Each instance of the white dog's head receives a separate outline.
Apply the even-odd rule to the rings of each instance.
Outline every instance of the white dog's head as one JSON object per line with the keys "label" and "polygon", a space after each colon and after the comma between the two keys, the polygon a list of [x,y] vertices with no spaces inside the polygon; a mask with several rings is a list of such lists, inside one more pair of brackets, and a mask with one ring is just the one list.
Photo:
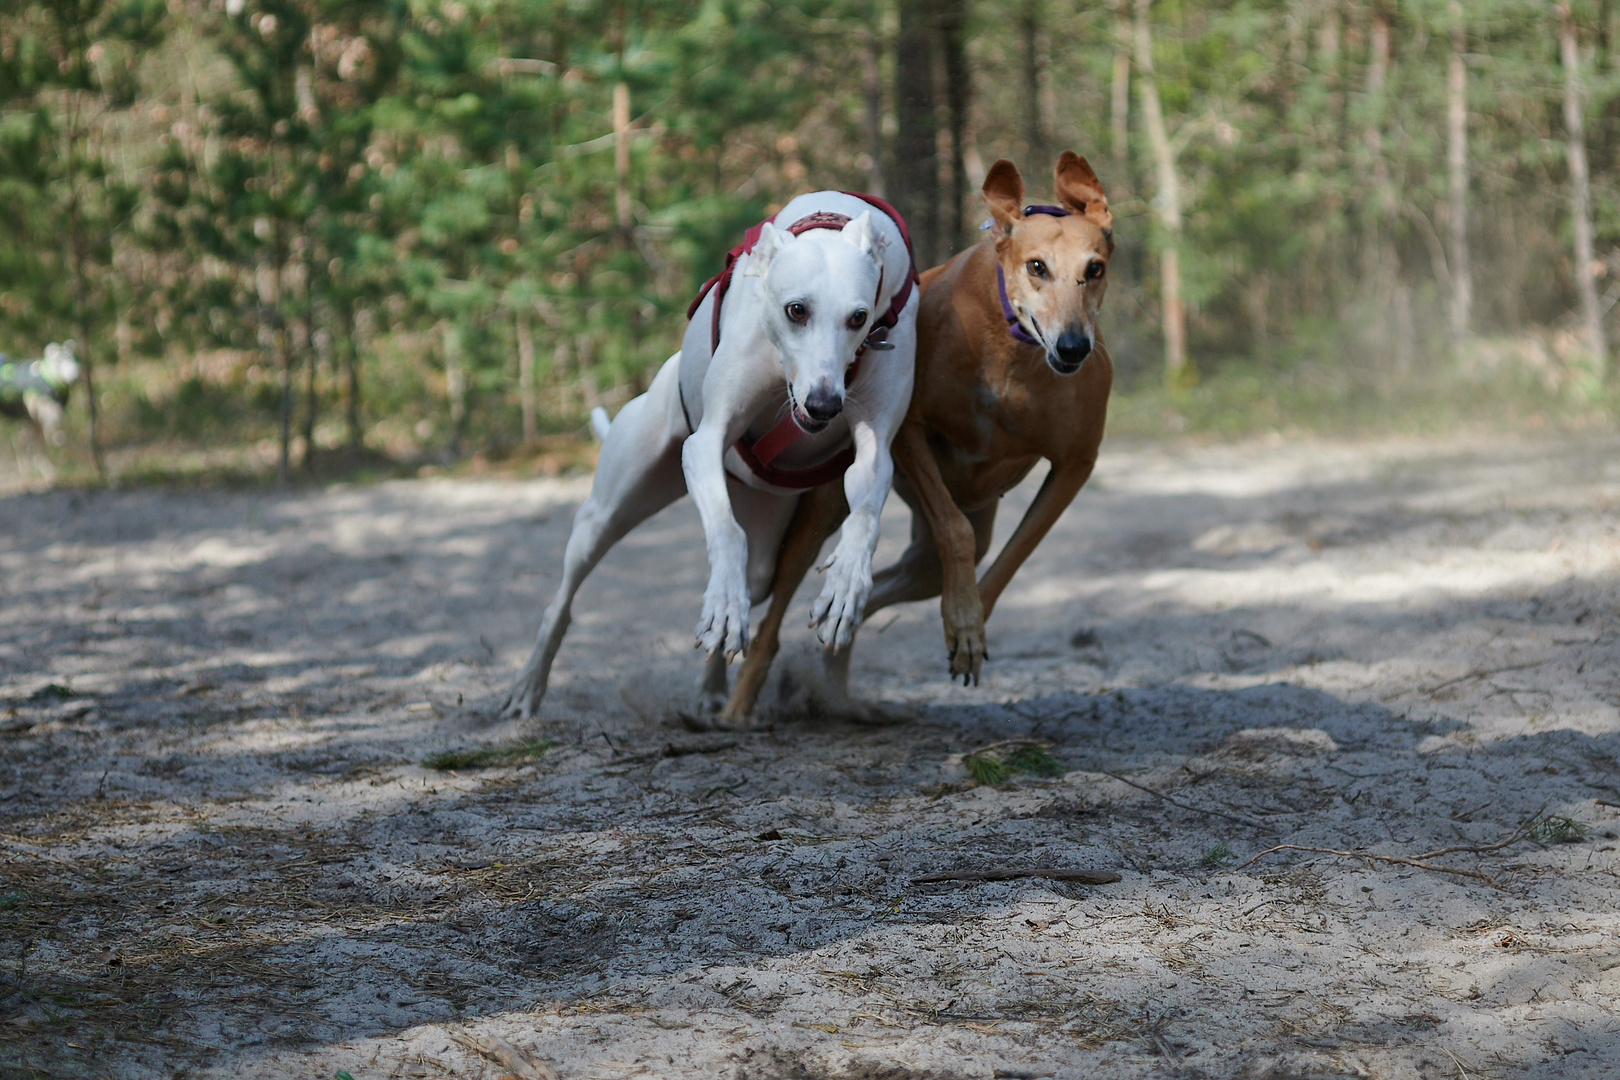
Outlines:
{"label": "white dog's head", "polygon": [[74,343],[70,340],[60,344],[52,343],[46,346],[40,372],[43,377],[54,385],[65,387],[76,382],[80,374],[80,366],[76,359]]}
{"label": "white dog's head", "polygon": [[846,370],[879,314],[873,309],[880,276],[880,253],[869,210],[845,224],[841,230],[811,229],[796,236],[765,222],[745,274],[760,277],[766,333],[780,353],[793,420],[809,434],[823,430],[844,408]]}

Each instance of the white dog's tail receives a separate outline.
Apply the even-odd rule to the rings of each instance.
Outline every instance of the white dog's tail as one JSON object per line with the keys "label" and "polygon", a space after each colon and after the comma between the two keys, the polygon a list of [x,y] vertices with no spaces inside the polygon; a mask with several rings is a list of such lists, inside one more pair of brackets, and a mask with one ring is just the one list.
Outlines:
{"label": "white dog's tail", "polygon": [[598,406],[592,409],[590,413],[590,422],[593,433],[599,442],[605,441],[610,425],[610,420],[605,408]]}

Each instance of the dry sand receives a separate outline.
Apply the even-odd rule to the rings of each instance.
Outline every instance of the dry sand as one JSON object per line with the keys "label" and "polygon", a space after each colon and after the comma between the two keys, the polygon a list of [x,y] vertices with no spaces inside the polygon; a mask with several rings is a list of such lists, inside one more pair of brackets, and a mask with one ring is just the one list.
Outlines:
{"label": "dry sand", "polygon": [[[691,734],[668,722],[690,700],[699,664],[690,643],[706,566],[692,506],[678,503],[620,544],[582,591],[541,723],[524,728],[479,718],[524,658],[585,481],[420,481],[285,492],[44,491],[0,498],[0,1077],[515,1077],[984,1078],[1620,1077],[1620,441],[1588,437],[1107,446],[1095,479],[1015,582],[990,624],[992,660],[978,689],[949,684],[933,604],[882,612],[862,634],[853,671],[857,692],[914,710],[910,724],[858,728],[806,705],[817,665],[797,615],[772,689],[774,723],[750,734]],[[974,787],[963,752],[1022,736],[1047,742],[1063,773]],[[545,737],[545,756],[520,766],[441,773],[420,765],[434,751]],[[1113,885],[1043,880],[911,885],[922,873],[1040,866],[1118,871]],[[899,552],[906,512],[891,499],[880,563]],[[1405,858],[1456,847],[1417,864],[1298,849],[1303,846]],[[1013,493],[1002,534],[1033,488]]]}

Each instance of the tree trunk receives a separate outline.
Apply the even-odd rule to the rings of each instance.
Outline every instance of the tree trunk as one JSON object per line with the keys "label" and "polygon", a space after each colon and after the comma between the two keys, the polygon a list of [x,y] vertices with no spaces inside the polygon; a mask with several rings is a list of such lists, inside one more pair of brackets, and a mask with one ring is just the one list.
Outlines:
{"label": "tree trunk", "polygon": [[285,483],[290,479],[290,447],[293,400],[291,357],[287,344],[282,308],[283,236],[281,222],[272,216],[266,224],[271,248],[260,260],[257,270],[257,289],[260,306],[260,347],[269,351],[273,365],[279,375],[279,437],[278,482]]}
{"label": "tree trunk", "polygon": [[1318,43],[1320,62],[1327,91],[1327,101],[1330,124],[1323,132],[1325,159],[1330,168],[1337,169],[1341,149],[1345,142],[1346,98],[1341,69],[1341,16],[1340,7],[1336,0],[1331,5],[1319,32]]}
{"label": "tree trunk", "polygon": [[948,240],[941,254],[946,257],[972,242],[966,223],[967,204],[969,195],[965,158],[971,80],[965,46],[965,0],[943,0],[937,10],[945,81],[945,91],[951,148],[949,167],[950,183],[950,204],[943,218]]}
{"label": "tree trunk", "polygon": [[1130,17],[1125,0],[1109,0],[1109,8],[1113,14],[1115,42],[1112,71],[1111,98],[1111,157],[1114,176],[1109,179],[1117,203],[1120,190],[1128,188],[1128,134],[1131,33]]}
{"label": "tree trunk", "polygon": [[1586,152],[1577,37],[1568,2],[1558,5],[1561,21],[1560,54],[1565,73],[1564,115],[1566,130],[1568,165],[1570,174],[1575,256],[1575,275],[1587,345],[1593,356],[1599,378],[1606,376],[1606,346],[1593,273],[1594,261],[1592,224],[1590,214],[1589,176]]}
{"label": "tree trunk", "polygon": [[347,443],[351,449],[358,450],[363,444],[363,432],[361,424],[361,391],[359,346],[356,337],[358,330],[356,317],[352,304],[346,302],[341,305],[343,340],[342,353],[346,370],[346,413]]}
{"label": "tree trunk", "polygon": [[861,32],[861,60],[864,106],[864,139],[867,177],[866,188],[868,192],[882,198],[885,194],[885,181],[883,165],[883,98],[881,78],[881,41],[870,25],[864,25]]}
{"label": "tree trunk", "polygon": [[1386,247],[1389,239],[1388,228],[1394,220],[1397,209],[1387,161],[1383,152],[1382,129],[1384,92],[1390,53],[1390,31],[1388,15],[1382,10],[1375,10],[1369,36],[1369,54],[1364,93],[1372,107],[1363,140],[1367,148],[1374,197],[1373,204],[1378,216],[1367,221],[1364,251],[1364,279],[1380,292],[1392,285],[1391,275],[1394,271],[1386,257]]}
{"label": "tree trunk", "polygon": [[1453,45],[1448,74],[1448,150],[1449,230],[1450,250],[1448,256],[1451,290],[1449,310],[1449,327],[1453,345],[1460,343],[1469,333],[1472,293],[1467,234],[1467,198],[1468,194],[1466,72],[1465,59],[1466,37],[1461,4],[1454,1],[1450,6],[1450,14],[1454,20]]}
{"label": "tree trunk", "polygon": [[106,470],[100,444],[97,402],[93,374],[93,360],[88,313],[88,269],[87,242],[80,203],[77,179],[70,170],[67,180],[70,188],[69,203],[70,248],[72,263],[72,321],[77,357],[80,363],[81,378],[84,385],[87,410],[87,437],[95,470],[99,479],[106,480]]}
{"label": "tree trunk", "polygon": [[1024,129],[1026,149],[1026,170],[1045,169],[1048,155],[1041,103],[1041,71],[1039,41],[1041,22],[1040,0],[1022,0],[1018,16],[1018,26],[1023,55],[1024,96]]}
{"label": "tree trunk", "polygon": [[1402,338],[1411,321],[1402,319],[1397,294],[1402,287],[1399,258],[1394,245],[1394,231],[1399,206],[1384,148],[1381,128],[1385,117],[1386,84],[1390,61],[1390,16],[1385,8],[1375,5],[1368,33],[1368,62],[1364,87],[1368,119],[1361,137],[1367,154],[1366,174],[1371,193],[1362,216],[1361,284],[1365,301],[1377,314],[1375,347],[1381,351],[1398,377],[1404,377],[1408,372],[1413,342]]}
{"label": "tree trunk", "polygon": [[317,350],[321,348],[321,340],[330,338],[317,324],[313,259],[307,257],[308,242],[306,237],[306,250],[301,338],[305,377],[302,435],[306,443],[301,463],[302,469],[307,472],[313,468],[315,449],[315,429],[319,406],[317,390]]}
{"label": "tree trunk", "polygon": [[900,0],[894,95],[899,131],[893,142],[895,158],[892,173],[894,188],[892,200],[910,228],[920,269],[935,265],[943,248],[939,215],[938,121],[934,79],[936,28],[931,17],[934,9],[929,0]]}
{"label": "tree trunk", "polygon": [[518,350],[520,408],[523,440],[526,445],[532,445],[537,439],[537,408],[535,378],[535,353],[529,313],[526,302],[520,301],[515,312],[515,327]]}
{"label": "tree trunk", "polygon": [[[77,92],[69,92],[67,105],[68,113],[65,181],[68,193],[69,245],[71,264],[71,320],[86,398],[87,436],[93,464],[99,480],[106,480],[106,470],[100,443],[98,407],[94,378],[94,359],[90,336],[89,291],[89,244],[81,197],[81,186],[78,171],[78,148],[88,140],[82,124],[83,104]],[[71,40],[68,46],[77,60],[83,62],[89,47],[82,21],[69,24]]]}
{"label": "tree trunk", "polygon": [[1182,226],[1179,181],[1157,90],[1149,16],[1151,0],[1135,0],[1134,39],[1139,92],[1155,170],[1157,190],[1153,205],[1163,233],[1160,260],[1160,285],[1163,335],[1165,340],[1165,382],[1172,390],[1184,385],[1187,378],[1186,321],[1179,264],[1179,250]]}
{"label": "tree trunk", "polygon": [[466,379],[462,359],[460,328],[452,320],[446,319],[439,323],[443,349],[451,430],[449,447],[453,456],[460,454],[466,418]]}
{"label": "tree trunk", "polygon": [[614,84],[612,104],[612,120],[614,131],[615,202],[617,225],[628,245],[632,225],[631,200],[629,186],[630,142],[630,87],[622,80]]}

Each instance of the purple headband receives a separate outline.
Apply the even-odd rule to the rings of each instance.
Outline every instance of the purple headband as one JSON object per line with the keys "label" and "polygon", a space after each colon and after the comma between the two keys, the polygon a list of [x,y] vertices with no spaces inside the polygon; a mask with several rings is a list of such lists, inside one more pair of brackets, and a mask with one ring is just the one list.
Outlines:
{"label": "purple headband", "polygon": [[[997,278],[1000,303],[1010,334],[1014,339],[1024,343],[1038,345],[1039,341],[1025,330],[1012,307],[1006,289],[1005,274],[998,260],[997,267]],[[1060,217],[1069,216],[1071,212],[1059,206],[1042,204],[1032,204],[1023,208],[1023,215],[1042,214]],[[991,222],[987,220],[980,228],[990,228]]]}

